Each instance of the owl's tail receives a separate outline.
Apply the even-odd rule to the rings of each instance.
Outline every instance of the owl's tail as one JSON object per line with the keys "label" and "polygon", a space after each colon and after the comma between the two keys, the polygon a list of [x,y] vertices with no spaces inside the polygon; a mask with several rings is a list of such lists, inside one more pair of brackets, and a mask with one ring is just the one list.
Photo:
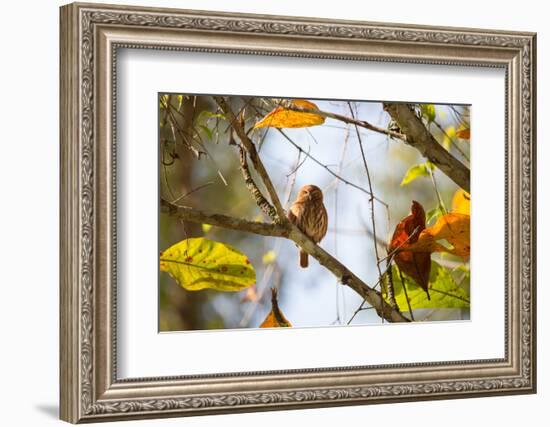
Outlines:
{"label": "owl's tail", "polygon": [[300,266],[303,268],[307,268],[308,266],[308,255],[305,251],[301,250],[300,251]]}

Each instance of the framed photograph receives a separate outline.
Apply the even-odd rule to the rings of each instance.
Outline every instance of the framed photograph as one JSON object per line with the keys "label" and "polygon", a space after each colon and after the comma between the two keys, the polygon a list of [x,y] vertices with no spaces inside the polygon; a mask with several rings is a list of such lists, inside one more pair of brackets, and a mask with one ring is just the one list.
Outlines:
{"label": "framed photograph", "polygon": [[102,5],[74,4],[61,7],[61,314],[61,419],[74,423],[85,422],[528,393],[536,391],[536,210],[535,153],[536,36],[529,33]]}

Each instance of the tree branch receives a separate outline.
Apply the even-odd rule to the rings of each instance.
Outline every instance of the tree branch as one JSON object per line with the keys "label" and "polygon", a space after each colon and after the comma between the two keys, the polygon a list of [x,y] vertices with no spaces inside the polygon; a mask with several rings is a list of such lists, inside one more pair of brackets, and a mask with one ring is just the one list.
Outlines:
{"label": "tree branch", "polygon": [[245,184],[250,192],[254,198],[257,204],[263,212],[271,218],[277,218],[277,213],[273,207],[265,198],[261,192],[252,178],[249,170],[248,165],[246,158],[246,154],[245,150],[242,145],[239,145],[239,150],[240,168],[242,172],[245,182]]}
{"label": "tree branch", "polygon": [[271,200],[275,208],[277,215],[275,218],[271,218],[276,222],[282,222],[286,221],[286,215],[274,186],[258,154],[255,146],[251,139],[247,135],[244,129],[240,124],[235,115],[223,97],[213,97],[226,116],[229,121],[231,126],[241,141],[242,144],[245,148],[255,169],[258,173],[267,190]]}
{"label": "tree branch", "polygon": [[374,307],[380,316],[391,322],[405,322],[410,321],[396,309],[392,307],[384,300],[379,292],[371,288],[349,270],[340,262],[312,241],[294,225],[289,222],[282,224],[268,224],[243,220],[224,215],[208,214],[189,207],[177,206],[161,199],[161,212],[189,221],[204,223],[234,230],[244,231],[265,236],[289,238],[336,276],[339,281],[348,286]]}
{"label": "tree branch", "polygon": [[360,120],[335,113],[314,109],[310,109],[298,107],[290,103],[285,105],[285,109],[319,115],[327,118],[331,118],[342,122],[364,128],[400,140],[406,141],[407,137],[404,134],[380,127],[372,124],[364,120]]}
{"label": "tree branch", "polygon": [[454,182],[466,191],[470,192],[470,170],[452,155],[442,146],[437,141],[418,117],[411,110],[407,104],[393,103],[384,103],[384,108],[397,123],[404,134],[407,136],[406,143],[417,149],[421,154],[433,163]]}
{"label": "tree branch", "polygon": [[228,229],[247,232],[265,236],[276,237],[288,237],[290,233],[288,229],[276,224],[272,224],[254,221],[243,220],[229,216],[218,214],[209,214],[199,210],[189,207],[181,206],[173,204],[161,198],[160,203],[162,213],[173,216],[186,221],[217,226]]}

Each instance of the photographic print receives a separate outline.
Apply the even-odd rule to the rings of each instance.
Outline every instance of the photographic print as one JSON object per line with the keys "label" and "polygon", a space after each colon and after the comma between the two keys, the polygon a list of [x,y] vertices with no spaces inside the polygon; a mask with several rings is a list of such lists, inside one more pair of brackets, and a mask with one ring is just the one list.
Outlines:
{"label": "photographic print", "polygon": [[345,326],[408,321],[416,322],[469,320],[470,312],[470,106],[466,105],[208,95],[161,93],[159,97],[159,185],[160,198],[159,233],[159,331],[211,330],[249,328]]}
{"label": "photographic print", "polygon": [[[536,337],[536,33],[387,23],[77,3],[63,6],[60,15],[60,377],[60,418],[73,423],[173,417],[535,393],[537,376]],[[475,240],[470,241],[470,212],[474,215]]]}

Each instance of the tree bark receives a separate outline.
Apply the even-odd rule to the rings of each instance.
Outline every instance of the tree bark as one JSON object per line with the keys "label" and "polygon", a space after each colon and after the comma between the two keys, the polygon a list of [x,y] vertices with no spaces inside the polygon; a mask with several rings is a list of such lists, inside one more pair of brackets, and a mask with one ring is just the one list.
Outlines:
{"label": "tree bark", "polygon": [[402,131],[406,136],[405,142],[409,145],[415,148],[426,158],[433,163],[445,174],[459,186],[466,191],[470,192],[470,170],[458,160],[441,145],[437,141],[425,126],[421,119],[417,117],[407,104],[397,103],[384,103],[384,108],[397,123]]}

